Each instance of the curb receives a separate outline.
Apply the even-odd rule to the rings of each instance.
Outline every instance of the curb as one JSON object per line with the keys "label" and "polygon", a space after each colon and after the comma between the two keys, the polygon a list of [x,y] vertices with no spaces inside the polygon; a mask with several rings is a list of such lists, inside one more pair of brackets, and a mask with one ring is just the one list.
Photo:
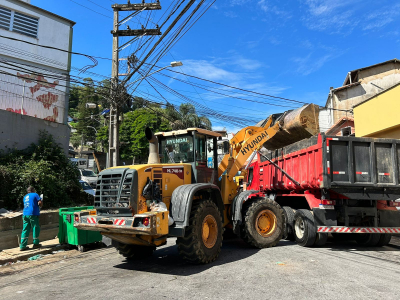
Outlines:
{"label": "curb", "polygon": [[21,252],[21,254],[16,256],[11,257],[2,259],[0,257],[0,265],[3,265],[7,263],[14,263],[18,261],[25,261],[29,258],[36,255],[43,254],[48,254],[54,252],[52,251],[64,250],[69,248],[71,246],[68,244],[61,244],[63,245],[58,245],[51,247],[43,247],[43,249],[39,249],[33,253],[27,253]]}

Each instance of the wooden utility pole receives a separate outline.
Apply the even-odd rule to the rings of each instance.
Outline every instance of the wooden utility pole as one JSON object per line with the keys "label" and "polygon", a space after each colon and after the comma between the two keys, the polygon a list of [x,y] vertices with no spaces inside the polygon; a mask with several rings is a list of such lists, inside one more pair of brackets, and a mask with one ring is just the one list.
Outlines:
{"label": "wooden utility pole", "polygon": [[[160,29],[146,29],[144,28],[136,30],[118,30],[121,23],[129,20],[130,16],[126,17],[120,23],[119,18],[119,11],[136,11],[132,14],[137,14],[137,11],[152,10],[158,10],[162,8],[158,0],[157,3],[144,3],[145,1],[139,4],[131,4],[129,0],[127,4],[114,4],[112,7],[114,14],[113,30],[111,32],[113,36],[112,71],[111,92],[110,119],[109,136],[108,167],[118,166],[119,154],[119,117],[120,93],[124,90],[120,86],[118,77],[119,73],[119,36],[142,36],[161,35]],[[134,74],[129,74],[130,78]]]}

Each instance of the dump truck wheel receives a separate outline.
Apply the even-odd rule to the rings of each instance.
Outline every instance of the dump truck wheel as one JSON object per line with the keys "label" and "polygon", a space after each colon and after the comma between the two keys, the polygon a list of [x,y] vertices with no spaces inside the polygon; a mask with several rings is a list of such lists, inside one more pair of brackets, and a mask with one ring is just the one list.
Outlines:
{"label": "dump truck wheel", "polygon": [[296,242],[299,246],[309,247],[315,244],[317,234],[317,230],[314,221],[314,217],[310,210],[304,209],[300,209],[296,211],[294,218],[294,230]]}
{"label": "dump truck wheel", "polygon": [[282,207],[284,213],[285,219],[283,239],[290,240],[288,241],[293,241],[295,240],[293,224],[294,224],[294,216],[295,212],[294,211],[291,207],[285,206]]}
{"label": "dump truck wheel", "polygon": [[241,228],[241,236],[246,243],[257,248],[268,248],[277,245],[283,235],[285,214],[279,204],[272,200],[264,198],[254,202],[243,211],[244,223]]}
{"label": "dump truck wheel", "polygon": [[316,246],[320,247],[325,245],[327,241],[328,237],[328,234],[326,233],[317,233],[316,238],[314,245],[315,246]]}
{"label": "dump truck wheel", "polygon": [[143,258],[148,257],[152,255],[156,247],[148,246],[132,245],[128,244],[118,243],[116,246],[117,251],[118,250],[119,254],[123,256],[129,260],[139,258]]}
{"label": "dump truck wheel", "polygon": [[358,234],[344,233],[346,234],[340,233],[331,233],[332,236],[336,242],[342,242],[355,240],[355,235],[357,235]]}
{"label": "dump truck wheel", "polygon": [[357,234],[356,241],[359,245],[364,246],[370,247],[377,246],[380,240],[380,234]]}
{"label": "dump truck wheel", "polygon": [[188,262],[196,264],[205,264],[214,261],[219,255],[221,248],[223,237],[222,217],[215,203],[210,200],[194,203],[193,203],[188,226],[185,231],[185,236],[177,238],[178,251],[181,257]]}
{"label": "dump truck wheel", "polygon": [[386,234],[386,233],[384,234],[380,234],[380,237],[379,241],[377,245],[378,247],[385,246],[389,244],[391,240],[391,234]]}

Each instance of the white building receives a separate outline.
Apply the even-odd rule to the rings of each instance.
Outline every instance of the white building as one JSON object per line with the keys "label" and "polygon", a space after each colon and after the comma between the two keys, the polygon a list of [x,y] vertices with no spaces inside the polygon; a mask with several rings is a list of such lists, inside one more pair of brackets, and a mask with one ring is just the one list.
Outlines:
{"label": "white building", "polygon": [[320,110],[319,120],[319,124],[321,132],[325,132],[338,122],[344,118],[354,118],[352,109],[356,105],[392,87],[400,82],[400,61],[396,59],[387,61],[348,72],[342,86],[337,88],[331,88],[328,95],[325,108]]}
{"label": "white building", "polygon": [[[67,153],[70,130],[67,124],[69,81],[69,74],[71,66],[71,54],[67,52],[72,50],[72,37],[74,22],[50,12],[30,4],[30,0],[0,0],[0,7],[0,144],[0,149],[14,148],[21,149],[36,141],[40,130],[45,130],[52,134],[58,142],[62,144]],[[47,48],[47,46],[64,50],[64,51]]]}

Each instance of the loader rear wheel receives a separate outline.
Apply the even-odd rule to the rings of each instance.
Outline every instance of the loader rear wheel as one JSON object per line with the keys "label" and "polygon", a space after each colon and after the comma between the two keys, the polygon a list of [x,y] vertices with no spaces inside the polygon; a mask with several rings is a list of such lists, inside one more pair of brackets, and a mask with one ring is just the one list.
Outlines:
{"label": "loader rear wheel", "polygon": [[221,248],[223,236],[222,217],[215,203],[210,200],[194,203],[193,204],[189,221],[189,225],[186,229],[184,237],[177,238],[178,251],[181,257],[188,262],[196,264],[205,264],[214,261],[219,255]]}
{"label": "loader rear wheel", "polygon": [[317,230],[314,221],[314,217],[310,210],[304,209],[300,209],[296,211],[294,218],[294,230],[296,242],[299,246],[309,247],[313,246],[316,240],[317,234]]}
{"label": "loader rear wheel", "polygon": [[295,212],[292,208],[287,206],[283,206],[282,208],[284,212],[285,219],[283,239],[289,240],[290,241],[294,241],[295,239],[293,223],[294,225],[294,216]]}
{"label": "loader rear wheel", "polygon": [[156,247],[150,246],[144,246],[127,244],[119,243],[116,246],[117,251],[118,249],[119,254],[123,256],[129,260],[135,259],[144,258],[148,257],[152,255]]}
{"label": "loader rear wheel", "polygon": [[268,248],[277,245],[283,235],[284,219],[284,214],[282,208],[276,202],[266,198],[263,198],[254,202],[243,211],[244,222],[241,228],[241,236],[246,243],[257,248]]}
{"label": "loader rear wheel", "polygon": [[377,245],[379,247],[385,246],[389,244],[391,240],[391,234],[383,233],[385,234],[381,234],[380,237],[379,241]]}

